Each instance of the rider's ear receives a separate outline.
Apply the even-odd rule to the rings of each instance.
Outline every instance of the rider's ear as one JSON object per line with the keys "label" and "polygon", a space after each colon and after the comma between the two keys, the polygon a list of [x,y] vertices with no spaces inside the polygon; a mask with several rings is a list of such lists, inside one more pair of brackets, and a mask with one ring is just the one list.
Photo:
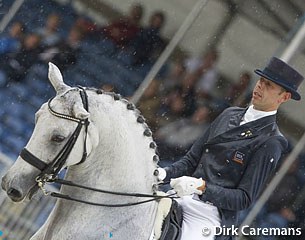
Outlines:
{"label": "rider's ear", "polygon": [[48,77],[57,94],[60,94],[64,92],[70,88],[70,87],[63,82],[63,78],[61,73],[57,66],[50,62],[49,63],[49,68]]}
{"label": "rider's ear", "polygon": [[76,103],[73,107],[74,116],[77,118],[81,119],[85,119],[89,117],[90,115],[91,114],[86,111],[81,103]]}

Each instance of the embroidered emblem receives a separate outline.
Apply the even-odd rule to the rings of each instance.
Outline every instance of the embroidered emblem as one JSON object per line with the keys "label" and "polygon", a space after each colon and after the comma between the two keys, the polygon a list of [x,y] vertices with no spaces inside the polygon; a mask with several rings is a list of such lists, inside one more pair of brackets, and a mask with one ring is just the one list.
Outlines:
{"label": "embroidered emblem", "polygon": [[245,154],[238,151],[236,151],[234,155],[232,160],[240,164],[243,164],[244,162],[244,158]]}

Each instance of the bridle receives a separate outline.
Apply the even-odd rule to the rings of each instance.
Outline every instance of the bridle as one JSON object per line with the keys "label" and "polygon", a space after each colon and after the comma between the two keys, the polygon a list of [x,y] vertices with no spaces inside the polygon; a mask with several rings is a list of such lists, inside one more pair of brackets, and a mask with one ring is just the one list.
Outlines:
{"label": "bridle", "polygon": [[[85,132],[84,138],[83,153],[81,160],[77,165],[82,163],[86,160],[87,156],[86,144],[89,122],[89,118],[81,119],[57,112],[52,109],[51,104],[53,97],[48,102],[48,109],[51,114],[57,117],[79,123],[73,133],[63,147],[51,162],[47,164],[41,160],[24,147],[20,154],[21,158],[28,163],[41,171],[41,172],[36,178],[37,185],[45,195],[49,195],[53,197],[84,203],[97,206],[112,207],[119,207],[132,206],[141,204],[162,199],[163,198],[175,198],[173,194],[162,196],[156,195],[156,191],[159,184],[155,184],[153,187],[154,194],[130,193],[117,192],[93,188],[74,183],[74,182],[57,178],[60,171],[65,164],[76,142],[83,127]],[[120,204],[108,204],[89,202],[71,197],[71,196],[55,192],[48,192],[44,187],[46,183],[56,183],[73,187],[75,187],[97,192],[122,196],[127,196],[145,198],[150,198],[147,200],[142,201]],[[79,86],[78,87],[83,105],[86,111],[89,111],[88,102],[88,97],[85,89]],[[166,183],[159,183],[164,184]]]}
{"label": "bridle", "polygon": [[[81,119],[67,115],[63,114],[57,112],[52,109],[51,104],[53,97],[48,102],[48,109],[51,114],[57,117],[71,121],[77,122],[78,124],[75,130],[66,143],[63,147],[51,162],[47,164],[41,160],[24,147],[20,154],[20,155],[23,160],[40,170],[41,172],[36,178],[36,183],[45,185],[44,184],[51,181],[55,179],[62,168],[66,162],[76,142],[83,127],[85,128],[84,143],[83,154],[79,164],[85,161],[87,156],[86,143],[89,122],[88,118],[84,119]],[[79,87],[81,99],[84,107],[87,112],[88,110],[88,98],[85,89]]]}

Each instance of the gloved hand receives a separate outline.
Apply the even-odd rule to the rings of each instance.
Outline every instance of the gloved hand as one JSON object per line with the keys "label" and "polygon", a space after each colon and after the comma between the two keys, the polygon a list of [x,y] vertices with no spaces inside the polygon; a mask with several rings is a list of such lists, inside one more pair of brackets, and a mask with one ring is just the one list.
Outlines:
{"label": "gloved hand", "polygon": [[172,188],[176,191],[178,196],[181,197],[186,195],[190,195],[194,193],[200,195],[204,192],[203,191],[198,189],[200,187],[205,187],[205,181],[201,178],[197,178],[185,176],[177,178],[174,179],[171,179],[170,184]]}
{"label": "gloved hand", "polygon": [[159,181],[163,181],[166,177],[166,171],[162,168],[158,168],[154,171],[154,175],[157,176],[157,177]]}

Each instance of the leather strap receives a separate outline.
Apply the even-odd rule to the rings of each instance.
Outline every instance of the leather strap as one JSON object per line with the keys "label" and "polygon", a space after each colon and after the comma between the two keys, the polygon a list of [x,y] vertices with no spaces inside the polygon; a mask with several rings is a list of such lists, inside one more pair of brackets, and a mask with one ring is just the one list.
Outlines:
{"label": "leather strap", "polygon": [[20,157],[25,161],[35,167],[41,171],[42,171],[47,168],[48,165],[39,159],[31,153],[25,148],[21,150]]}

